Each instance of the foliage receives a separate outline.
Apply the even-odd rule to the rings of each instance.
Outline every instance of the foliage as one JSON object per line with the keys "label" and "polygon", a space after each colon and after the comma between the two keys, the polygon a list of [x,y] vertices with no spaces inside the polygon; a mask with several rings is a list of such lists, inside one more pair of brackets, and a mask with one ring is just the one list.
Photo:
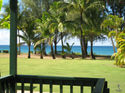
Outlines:
{"label": "foliage", "polygon": [[65,43],[67,44],[63,46],[66,51],[68,54],[72,54],[72,48],[74,44],[74,42],[70,47],[69,43]]}
{"label": "foliage", "polygon": [[[18,25],[17,27],[19,31],[22,31],[23,35],[17,35],[19,36],[30,46],[32,43],[34,46],[34,48],[40,45],[43,43],[50,45],[52,50],[53,50],[53,44],[55,44],[56,45],[60,40],[62,44],[62,48],[63,48],[64,38],[68,39],[72,37],[77,37],[80,41],[82,53],[83,58],[87,56],[87,47],[88,41],[91,41],[91,46],[93,46],[93,41],[98,40],[104,40],[104,34],[108,35],[111,39],[113,37],[116,39],[118,47],[121,46],[118,42],[119,41],[118,36],[119,38],[118,34],[120,34],[124,27],[123,28],[123,23],[122,18],[124,11],[124,4],[120,7],[121,2],[123,2],[123,0],[119,1],[118,0],[114,1],[104,0],[22,0],[18,12]],[[5,10],[8,13],[2,18],[0,24],[2,29],[3,28],[9,28],[9,17],[10,10],[9,12],[7,7]],[[106,8],[110,7],[113,14],[113,8],[115,13],[121,17],[120,19],[118,16],[108,15]],[[67,42],[67,47],[70,47],[70,48],[66,48],[69,52],[71,48]],[[101,22],[102,24],[102,28],[105,28],[104,29],[100,29],[100,28]],[[64,50],[65,49],[62,49],[62,54]],[[20,45],[24,43],[23,41]],[[102,21],[104,20],[103,24],[102,22]],[[93,52],[92,48],[91,51]]]}
{"label": "foliage", "polygon": [[116,61],[116,65],[120,65],[120,66],[124,65],[125,61],[125,43],[124,45],[125,41],[125,34],[123,30],[122,32],[121,25],[123,23],[123,19],[118,17],[119,16],[113,15],[107,15],[109,16],[105,19],[107,20],[104,20],[103,24],[102,24],[104,28],[111,30],[108,35],[109,37],[113,37],[111,36],[115,37],[116,45],[117,49],[117,53],[115,53],[114,52],[113,57],[115,57]]}
{"label": "foliage", "polygon": [[122,67],[125,65],[125,32],[123,31],[122,33],[121,31],[116,39],[117,40],[117,44],[118,50],[117,48],[117,53],[116,53],[112,56],[115,57],[116,61],[116,65],[118,65]]}
{"label": "foliage", "polygon": [[[10,28],[10,20],[9,22],[10,16],[9,12],[8,9],[9,10],[8,6],[4,6],[6,5],[2,6],[5,8],[5,11],[7,8],[7,11],[4,12],[8,12],[0,15],[1,16],[0,21],[0,28]],[[0,10],[1,12],[2,4],[2,0],[0,0]]]}
{"label": "foliage", "polygon": [[0,0],[0,11],[2,7],[2,1],[4,0]]}
{"label": "foliage", "polygon": [[109,29],[108,28],[115,30],[117,30],[119,28],[123,21],[123,19],[118,17],[117,15],[108,15],[102,24],[102,27]]}

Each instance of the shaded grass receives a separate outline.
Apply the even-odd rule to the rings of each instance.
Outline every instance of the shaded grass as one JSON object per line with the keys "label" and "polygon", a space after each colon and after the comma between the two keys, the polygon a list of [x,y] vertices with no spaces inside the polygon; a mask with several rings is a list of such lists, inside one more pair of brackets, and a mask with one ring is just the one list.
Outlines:
{"label": "shaded grass", "polygon": [[[101,78],[105,78],[108,82],[109,87],[111,91],[111,93],[118,93],[116,90],[118,89],[118,84],[120,84],[120,88],[123,90],[120,93],[125,93],[125,68],[121,68],[117,67],[114,65],[113,64],[114,61],[112,60],[91,60],[73,59],[58,59],[54,60],[50,59],[32,59],[18,58],[18,74],[33,75],[39,75],[60,76],[77,77],[88,77]],[[0,72],[2,72],[2,76],[10,74],[9,73],[9,59],[7,58],[2,58],[1,56],[0,61]],[[65,93],[69,91],[67,87],[65,91]],[[45,91],[49,90],[48,89],[46,86]],[[58,91],[58,88],[55,88],[55,91]],[[35,90],[38,90],[38,88],[35,88]],[[78,87],[77,88],[78,90]]]}

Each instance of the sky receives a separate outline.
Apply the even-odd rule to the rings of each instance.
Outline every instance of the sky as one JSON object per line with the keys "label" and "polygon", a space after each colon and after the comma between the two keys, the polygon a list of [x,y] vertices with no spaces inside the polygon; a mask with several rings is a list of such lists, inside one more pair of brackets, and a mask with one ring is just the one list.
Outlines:
{"label": "sky", "polygon": [[[0,45],[9,45],[10,39],[10,30],[4,29],[0,29]],[[100,41],[96,41],[94,42],[94,46],[112,46],[111,41],[110,39],[106,39],[108,40]],[[78,40],[75,36],[75,38],[72,38],[66,41],[65,44],[67,42],[71,45],[73,43],[75,43],[73,44],[77,46],[80,45],[79,40],[79,38]],[[9,3],[9,0],[3,0],[3,4]],[[2,9],[0,13],[4,12],[3,11],[3,9]],[[61,42],[59,42],[58,45],[61,45]],[[90,46],[90,43],[87,44]],[[19,1],[20,1],[21,0],[19,0]]]}
{"label": "sky", "polygon": [[[6,29],[2,29],[1,31],[0,29],[0,45],[9,45],[10,37],[10,31]],[[94,46],[111,46],[112,44],[111,45],[111,41],[112,40],[108,39],[104,41],[96,41],[94,42]],[[80,45],[79,38],[78,40],[75,36],[75,38],[70,38],[72,39],[66,40],[65,44],[67,42],[71,45],[73,42],[75,46],[76,46]],[[61,45],[61,42],[59,42],[58,45]],[[90,46],[90,43],[87,44]]]}

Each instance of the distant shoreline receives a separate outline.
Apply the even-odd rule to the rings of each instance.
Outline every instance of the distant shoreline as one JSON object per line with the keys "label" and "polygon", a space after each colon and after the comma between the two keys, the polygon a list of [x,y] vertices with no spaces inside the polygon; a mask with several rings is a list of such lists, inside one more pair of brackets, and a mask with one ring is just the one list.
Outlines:
{"label": "distant shoreline", "polygon": [[[113,52],[113,47],[111,46],[93,46],[93,51],[95,55],[102,55],[109,56],[113,55],[114,51]],[[73,46],[72,49],[73,54],[74,53],[81,54],[81,47],[79,46]],[[21,53],[28,53],[28,49],[27,45],[23,45],[22,47],[21,45]],[[1,51],[4,50],[8,50],[9,51],[10,46],[8,45],[0,45],[0,49]],[[46,49],[47,54],[48,54],[52,51],[51,50],[50,46],[47,46]],[[61,46],[57,46],[57,51],[62,51],[62,47]],[[87,50],[89,55],[90,53],[90,46],[89,45]],[[31,47],[31,51],[34,52],[34,49],[32,45]]]}
{"label": "distant shoreline", "polygon": [[[102,47],[104,47],[102,46],[98,45],[98,46],[95,45],[95,47],[99,47],[99,46]],[[9,45],[0,45],[1,46],[11,46]],[[109,46],[107,46],[108,47],[113,47],[111,45]],[[79,45],[73,45],[76,46],[81,46]],[[22,46],[26,46],[28,45],[24,45]],[[56,46],[60,46],[62,45],[58,45]],[[88,47],[90,47],[89,45]],[[104,46],[105,48],[106,46],[105,46]],[[33,45],[32,44],[32,46],[33,46]]]}

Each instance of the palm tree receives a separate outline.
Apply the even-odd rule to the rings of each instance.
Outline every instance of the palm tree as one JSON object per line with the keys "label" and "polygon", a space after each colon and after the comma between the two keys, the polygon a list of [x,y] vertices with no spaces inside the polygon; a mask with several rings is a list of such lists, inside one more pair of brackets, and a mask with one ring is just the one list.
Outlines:
{"label": "palm tree", "polygon": [[[60,36],[59,34],[62,46],[62,55],[63,53],[62,58],[65,58],[64,51],[64,46],[63,48],[64,44],[63,39],[67,32],[66,33],[67,30],[72,28],[73,30],[73,25],[70,20],[69,22],[66,18],[67,10],[67,6],[68,4],[64,2],[60,1],[61,2],[54,2],[50,7],[50,11],[49,9],[50,15],[53,17],[51,19],[53,20],[50,21],[51,25],[50,23],[50,28],[55,31],[56,35],[55,33],[55,42],[58,42],[56,41],[58,33],[60,34]],[[56,48],[55,49],[56,51]]]}
{"label": "palm tree", "polygon": [[[115,15],[108,15],[106,19],[105,19],[103,23],[103,27],[110,31],[108,35],[111,37],[112,36],[114,36],[116,43],[118,53],[114,53],[114,55],[116,59],[116,64],[117,64],[121,61],[118,56],[119,55],[120,57],[120,53],[122,56],[122,53],[118,51],[121,49],[119,48],[123,45],[121,44],[122,42],[121,37],[119,37],[119,33],[120,35],[122,31],[118,29],[121,27],[121,23],[122,25],[124,21],[123,20],[123,19]],[[121,43],[120,41],[121,40]]]}
{"label": "palm tree", "polygon": [[[23,12],[20,12],[20,10],[18,10],[18,14],[17,19],[18,17],[17,28],[17,34],[20,35],[20,31],[22,31],[24,26],[22,23],[24,22],[23,16]],[[23,43],[21,43],[21,40],[19,36],[18,38],[18,46],[17,44],[18,48],[18,55],[22,54],[21,53],[21,48],[20,48],[22,44],[23,46]]]}
{"label": "palm tree", "polygon": [[72,11],[77,11],[79,15],[80,21],[79,26],[78,26],[80,30],[80,41],[82,54],[82,58],[86,57],[87,56],[86,53],[87,53],[86,50],[86,42],[83,28],[85,23],[87,23],[87,18],[85,14],[88,10],[89,9],[91,9],[97,7],[101,7],[102,5],[100,1],[96,0],[97,1],[89,0],[69,0],[71,1],[68,0],[70,4],[69,9],[70,11],[74,10]]}
{"label": "palm tree", "polygon": [[69,43],[66,43],[66,46],[64,46],[65,51],[66,49],[67,54],[69,54],[73,60],[73,55],[72,48],[74,44],[73,42],[71,46],[70,47]]}
{"label": "palm tree", "polygon": [[[89,10],[88,10],[86,14],[87,15],[88,23],[90,24],[86,24],[86,27],[84,29],[86,30],[86,34],[88,37],[89,42],[90,40],[91,46],[91,53],[90,54],[92,59],[95,59],[95,57],[93,53],[93,44],[94,40],[103,39],[104,39],[104,35],[103,37],[104,32],[105,31],[101,30],[101,23],[103,22],[104,18],[104,16],[101,16],[103,11],[103,7],[102,9],[94,8]],[[91,16],[90,14],[91,12]]]}
{"label": "palm tree", "polygon": [[44,19],[36,19],[35,23],[37,23],[35,25],[36,29],[34,31],[36,35],[37,39],[34,43],[35,44],[34,47],[39,49],[41,57],[42,58],[44,57],[42,57],[44,53],[45,57],[47,55],[45,51],[46,47],[46,45],[45,45],[48,41],[48,33],[47,35],[48,30],[47,25],[46,25],[41,21]]}
{"label": "palm tree", "polygon": [[33,32],[35,24],[34,18],[26,9],[23,13],[23,18],[24,22],[23,23],[23,27],[21,31],[22,31],[23,35],[17,35],[21,38],[23,39],[21,40],[25,41],[22,43],[26,43],[28,46],[28,58],[32,57],[30,55],[30,49],[32,41],[32,39],[33,41],[35,37],[35,33]]}
{"label": "palm tree", "polygon": [[122,23],[122,18],[117,17],[119,16],[113,15],[108,15],[106,19],[103,21],[102,26],[104,29],[108,31],[108,37],[111,38],[112,43],[114,52],[115,54],[115,46],[112,38],[115,37],[116,39],[119,32],[118,31],[119,26],[120,27],[123,22]]}
{"label": "palm tree", "polygon": [[37,24],[38,23],[36,32],[39,34],[40,34],[40,39],[36,42],[35,46],[39,45],[40,44],[44,41],[47,40],[49,45],[51,46],[51,54],[53,59],[55,59],[55,54],[53,48],[53,42],[54,36],[54,32],[50,26],[49,28],[49,26],[51,22],[50,23],[51,17],[48,12],[44,12],[42,18],[42,20],[37,20]]}

